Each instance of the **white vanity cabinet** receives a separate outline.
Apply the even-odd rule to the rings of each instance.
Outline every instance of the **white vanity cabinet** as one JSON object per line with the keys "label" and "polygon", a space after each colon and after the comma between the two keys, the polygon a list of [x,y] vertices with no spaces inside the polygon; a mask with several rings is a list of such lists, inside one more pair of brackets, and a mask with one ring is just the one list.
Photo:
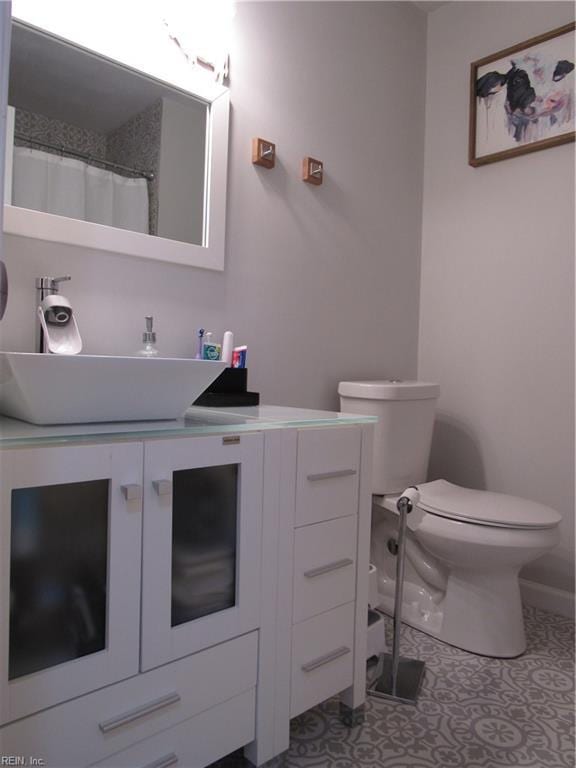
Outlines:
{"label": "white vanity cabinet", "polygon": [[18,427],[19,422],[0,421],[0,756],[21,755],[42,759],[46,768],[81,768],[88,765],[201,768],[243,745],[250,760],[259,766],[288,747],[290,718],[337,692],[352,711],[364,702],[365,651],[370,508],[369,498],[372,428],[369,421],[349,419],[343,426],[335,413],[319,428],[307,427],[301,411],[292,420],[271,410],[259,418],[221,414],[208,431],[196,421],[146,427],[142,436],[125,424],[103,436],[86,424],[80,441],[78,428]]}
{"label": "white vanity cabinet", "polygon": [[[53,768],[88,765],[166,727],[215,707],[211,717],[218,721],[217,706],[242,694],[245,708],[251,709],[250,728],[231,750],[253,739],[259,607],[263,435],[245,434],[126,443],[5,450],[0,455],[2,527],[0,558],[2,581],[0,636],[2,667],[2,723],[7,726],[0,731],[0,754],[27,754],[32,747]],[[225,743],[214,726],[212,740],[204,738],[205,748],[220,750]],[[165,664],[160,673],[141,674]]]}

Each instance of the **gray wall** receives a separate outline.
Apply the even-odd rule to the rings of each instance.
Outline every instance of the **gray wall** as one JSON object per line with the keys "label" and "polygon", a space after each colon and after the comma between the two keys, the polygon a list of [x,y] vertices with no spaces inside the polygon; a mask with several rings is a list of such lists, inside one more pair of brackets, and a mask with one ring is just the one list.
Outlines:
{"label": "gray wall", "polygon": [[[409,3],[239,3],[231,61],[231,126],[226,271],[218,273],[10,237],[6,239],[12,291],[8,313],[0,329],[2,347],[15,350],[32,350],[35,275],[71,273],[73,280],[65,289],[75,307],[87,353],[132,353],[140,347],[144,314],[154,314],[160,350],[167,354],[193,355],[196,328],[201,325],[219,335],[228,328],[235,332],[237,343],[248,344],[249,388],[261,391],[264,402],[311,407],[337,407],[336,382],[346,377],[415,376],[417,347],[420,231],[424,119],[425,15]],[[255,167],[250,162],[250,138],[258,135],[278,143],[279,161],[273,172]],[[301,158],[308,154],[325,161],[325,184],[319,188],[299,180]]]}
{"label": "gray wall", "polygon": [[574,20],[573,3],[533,2],[453,2],[437,10],[429,16],[424,201],[419,362],[419,376],[440,382],[442,388],[431,463],[432,478],[441,476],[464,485],[523,496],[554,507],[564,515],[562,544],[554,553],[527,567],[523,576],[553,586],[573,590],[574,531],[574,145],[565,145],[474,169],[467,165],[467,123],[470,62]]}

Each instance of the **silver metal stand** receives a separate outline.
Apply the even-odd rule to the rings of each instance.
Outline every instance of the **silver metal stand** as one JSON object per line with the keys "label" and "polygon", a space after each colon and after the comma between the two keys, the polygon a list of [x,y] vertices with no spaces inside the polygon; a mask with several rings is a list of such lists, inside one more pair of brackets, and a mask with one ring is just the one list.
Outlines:
{"label": "silver metal stand", "polygon": [[400,658],[401,617],[405,566],[406,532],[407,515],[413,509],[412,497],[418,496],[417,488],[414,495],[410,489],[396,502],[399,515],[398,542],[393,629],[392,653],[380,654],[374,678],[368,687],[368,694],[378,697],[399,701],[405,703],[416,704],[423,680],[425,671],[425,663],[416,659]]}

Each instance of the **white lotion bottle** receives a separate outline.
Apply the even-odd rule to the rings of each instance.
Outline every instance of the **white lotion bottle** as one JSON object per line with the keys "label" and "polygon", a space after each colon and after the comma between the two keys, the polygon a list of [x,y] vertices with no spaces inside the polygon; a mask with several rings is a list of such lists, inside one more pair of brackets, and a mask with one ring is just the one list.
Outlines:
{"label": "white lotion bottle", "polygon": [[231,367],[232,361],[232,357],[234,342],[234,334],[230,331],[226,331],[223,336],[222,352],[221,359],[229,367]]}

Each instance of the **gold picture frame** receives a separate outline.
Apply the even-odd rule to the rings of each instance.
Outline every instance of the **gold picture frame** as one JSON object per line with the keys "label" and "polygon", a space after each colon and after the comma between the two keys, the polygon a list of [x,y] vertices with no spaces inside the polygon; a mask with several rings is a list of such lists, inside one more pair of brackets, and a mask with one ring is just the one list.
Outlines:
{"label": "gold picture frame", "polygon": [[470,91],[469,164],[476,167],[570,142],[575,141],[574,114],[576,103],[574,88],[574,37],[576,24],[573,22],[471,63]]}

